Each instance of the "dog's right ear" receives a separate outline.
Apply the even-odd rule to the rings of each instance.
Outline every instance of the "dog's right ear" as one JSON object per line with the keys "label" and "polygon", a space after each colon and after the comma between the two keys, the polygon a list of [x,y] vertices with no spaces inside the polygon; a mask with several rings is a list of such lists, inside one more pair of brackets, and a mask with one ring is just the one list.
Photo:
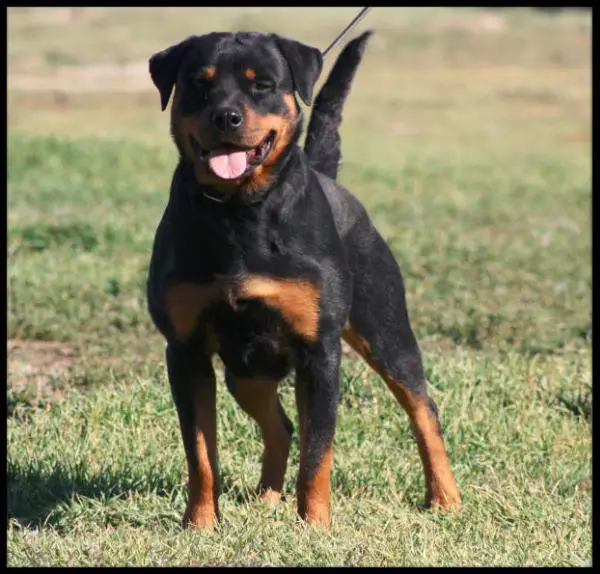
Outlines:
{"label": "dog's right ear", "polygon": [[162,112],[166,109],[174,85],[176,80],[178,71],[183,57],[190,45],[192,40],[196,36],[190,36],[181,42],[154,54],[149,61],[149,69],[150,75],[160,94]]}

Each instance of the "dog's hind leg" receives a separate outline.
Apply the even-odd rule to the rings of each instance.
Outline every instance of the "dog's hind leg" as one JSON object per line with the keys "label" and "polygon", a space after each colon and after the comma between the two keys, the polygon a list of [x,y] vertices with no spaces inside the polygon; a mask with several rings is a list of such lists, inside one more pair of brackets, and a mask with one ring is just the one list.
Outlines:
{"label": "dog's hind leg", "polygon": [[261,476],[258,488],[261,498],[274,502],[279,500],[281,496],[288,458],[293,427],[282,406],[277,394],[277,383],[272,381],[254,380],[247,380],[233,377],[229,371],[226,375],[229,389],[238,404],[260,427],[264,445]]}
{"label": "dog's hind leg", "polygon": [[344,331],[343,337],[383,379],[407,413],[417,442],[426,478],[426,506],[436,505],[455,508],[460,507],[460,495],[449,463],[440,429],[436,406],[428,394],[419,349],[410,325],[405,299],[403,280],[398,266],[386,243],[371,226],[367,232],[350,238],[349,261],[354,275],[353,302],[349,320]]}

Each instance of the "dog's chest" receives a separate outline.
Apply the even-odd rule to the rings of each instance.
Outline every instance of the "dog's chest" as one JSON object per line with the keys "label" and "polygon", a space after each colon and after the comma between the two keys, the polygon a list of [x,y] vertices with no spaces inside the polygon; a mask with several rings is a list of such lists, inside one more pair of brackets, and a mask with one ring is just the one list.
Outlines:
{"label": "dog's chest", "polygon": [[239,298],[233,302],[217,304],[208,316],[205,324],[207,329],[212,335],[216,344],[213,350],[217,352],[229,370],[237,376],[248,378],[266,378],[279,381],[289,372],[293,358],[293,332],[280,311],[260,298]]}
{"label": "dog's chest", "polygon": [[206,340],[212,352],[218,352],[226,366],[237,376],[283,378],[289,371],[293,357],[294,342],[300,339],[313,340],[317,337],[319,318],[319,291],[315,285],[299,279],[280,279],[265,275],[247,274],[240,277],[218,278],[209,283],[181,283],[173,285],[167,291],[166,306],[172,328],[176,337],[181,340],[188,340],[198,334]]}
{"label": "dog's chest", "polygon": [[306,280],[298,279],[283,279],[268,275],[246,273],[242,276],[214,278],[211,282],[185,282],[173,284],[166,291],[166,309],[174,332],[177,338],[184,340],[192,336],[199,326],[213,324],[226,334],[226,330],[231,332],[243,325],[252,323],[252,330],[258,332],[269,332],[274,324],[282,324],[288,332],[308,340],[314,340],[317,334],[319,318],[319,290],[316,285]]}

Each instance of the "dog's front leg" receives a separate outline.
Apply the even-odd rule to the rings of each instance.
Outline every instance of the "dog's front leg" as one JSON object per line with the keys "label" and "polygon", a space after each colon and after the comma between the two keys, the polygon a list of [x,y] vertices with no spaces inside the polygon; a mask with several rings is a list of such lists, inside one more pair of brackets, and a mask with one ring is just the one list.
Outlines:
{"label": "dog's front leg", "polygon": [[297,489],[298,513],[303,519],[329,527],[330,523],[330,475],[333,457],[333,443],[339,397],[340,378],[341,344],[338,334],[320,338],[307,352],[296,369],[296,400],[298,409],[300,426],[300,457]]}
{"label": "dog's front leg", "polygon": [[213,528],[218,518],[218,504],[219,478],[217,464],[216,421],[216,381],[210,357],[201,351],[202,345],[192,347],[183,343],[169,343],[166,354],[169,379],[174,400],[177,408],[189,473],[188,500],[182,526]]}

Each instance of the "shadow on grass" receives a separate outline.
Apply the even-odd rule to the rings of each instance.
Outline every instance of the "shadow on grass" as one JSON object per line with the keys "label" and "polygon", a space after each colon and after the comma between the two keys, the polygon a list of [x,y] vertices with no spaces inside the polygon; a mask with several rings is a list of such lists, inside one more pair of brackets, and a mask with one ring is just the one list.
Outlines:
{"label": "shadow on grass", "polygon": [[[52,473],[44,473],[32,468],[25,469],[9,464],[7,471],[7,520],[16,520],[22,527],[31,528],[56,525],[62,520],[60,509],[77,497],[89,498],[101,502],[108,502],[112,499],[121,499],[132,494],[145,494],[152,493],[165,499],[165,508],[181,514],[187,498],[186,485],[177,480],[173,480],[156,475],[145,478],[133,476],[124,468],[122,473],[107,472],[99,474],[90,474],[84,467],[68,468],[57,466]],[[253,499],[253,493],[233,483],[226,477],[221,477],[221,491],[237,504],[246,504]]]}

